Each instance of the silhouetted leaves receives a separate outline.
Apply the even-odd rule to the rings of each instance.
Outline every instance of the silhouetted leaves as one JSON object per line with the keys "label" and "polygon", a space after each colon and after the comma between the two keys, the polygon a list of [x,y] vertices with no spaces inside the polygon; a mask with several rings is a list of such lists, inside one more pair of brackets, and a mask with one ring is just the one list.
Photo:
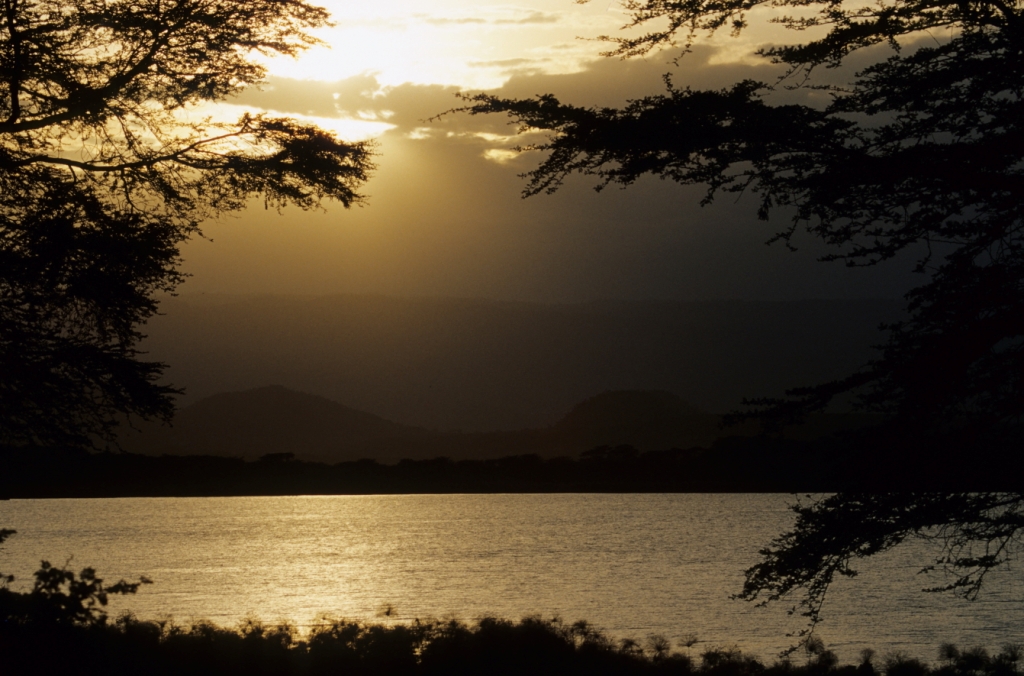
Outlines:
{"label": "silhouetted leaves", "polygon": [[[885,656],[881,668],[876,668],[869,653],[860,666],[840,666],[835,655],[819,642],[810,644],[806,663],[799,665],[783,660],[770,665],[737,649],[705,648],[697,659],[672,648],[690,648],[686,641],[674,645],[664,637],[652,636],[643,642],[629,638],[616,641],[585,621],[569,623],[557,618],[526,617],[517,622],[487,616],[471,624],[455,620],[416,620],[406,623],[375,624],[320,615],[304,634],[285,621],[270,626],[250,617],[235,629],[223,628],[202,620],[183,625],[170,620],[144,621],[125,614],[112,623],[84,626],[20,625],[0,622],[0,647],[5,657],[5,672],[13,675],[46,673],[115,674],[235,674],[281,676],[288,674],[427,675],[489,674],[515,676],[549,674],[589,676],[647,674],[672,674],[684,676],[876,676],[884,672],[888,676],[1020,676],[1021,648],[1007,645],[995,656],[980,648],[961,650],[948,643],[940,650],[942,665],[932,669],[917,659],[896,653]],[[63,650],[52,650],[54,640],[60,639]]]}
{"label": "silhouetted leaves", "polygon": [[934,564],[924,569],[939,567],[951,574],[953,580],[930,591],[952,591],[967,598],[975,598],[988,572],[1018,555],[1024,540],[1024,493],[916,493],[842,493],[793,506],[798,519],[792,530],[780,536],[761,552],[762,560],[746,572],[746,582],[738,598],[765,603],[778,600],[799,589],[807,591],[794,608],[809,619],[811,626],[801,634],[807,636],[820,618],[821,607],[830,586],[837,576],[854,577],[857,572],[853,565],[855,561],[887,550],[910,538],[926,538],[942,542],[942,552]]}
{"label": "silhouetted leaves", "polygon": [[317,41],[305,31],[327,24],[327,11],[298,0],[213,1],[107,0],[9,0],[0,21],[0,372],[0,446],[90,446],[100,440],[110,441],[118,416],[169,417],[173,388],[156,384],[164,365],[140,360],[138,327],[156,312],[155,293],[172,291],[180,282],[178,248],[208,218],[241,208],[260,195],[267,205],[313,208],[326,198],[348,206],[361,200],[358,190],[372,168],[370,144],[342,142],[331,133],[291,119],[245,114],[234,124],[197,116],[194,106],[220,100],[262,80],[266,70],[252,55],[294,54]]}
{"label": "silhouetted leaves", "polygon": [[[547,152],[544,161],[529,174],[525,195],[557,190],[571,173],[597,176],[599,189],[610,183],[629,185],[647,173],[685,184],[707,184],[706,203],[721,193],[748,192],[759,194],[761,219],[783,215],[790,220],[772,239],[787,241],[802,227],[834,248],[826,258],[855,266],[876,264],[909,249],[919,257],[915,268],[929,279],[908,295],[909,320],[893,325],[880,357],[846,379],[791,391],[788,399],[754,399],[752,414],[778,425],[826,408],[838,395],[853,394],[860,407],[893,418],[878,436],[894,440],[894,446],[956,438],[963,449],[979,444],[1020,443],[1024,408],[1024,200],[1024,15],[1018,3],[903,2],[874,6],[842,3],[785,1],[772,6],[800,8],[799,16],[779,19],[791,29],[825,27],[825,36],[802,44],[767,48],[761,53],[788,68],[788,77],[775,85],[746,81],[716,92],[678,89],[666,78],[667,92],[633,101],[620,110],[564,105],[551,94],[515,101],[484,94],[468,97],[468,113],[505,113],[524,130],[549,130],[548,140],[528,148]],[[616,56],[638,55],[683,35],[688,45],[700,32],[745,27],[747,12],[764,3],[741,0],[695,3],[661,0],[627,1],[635,26],[666,20],[668,25],[638,38],[614,39]],[[896,50],[838,86],[814,79],[817,68],[839,66],[850,53],[886,41]],[[830,98],[820,106],[771,103],[771,94],[780,86],[823,89]],[[899,50],[899,39],[919,39],[921,31],[940,27],[952,31],[948,38]]]}
{"label": "silhouetted leaves", "polygon": [[[908,251],[927,280],[907,295],[909,319],[892,325],[879,357],[844,379],[789,391],[786,397],[747,400],[751,409],[733,418],[761,417],[770,432],[825,408],[839,396],[851,396],[859,408],[886,416],[886,423],[848,435],[856,454],[849,465],[852,482],[904,490],[913,485],[986,487],[980,476],[1003,472],[1019,483],[1024,427],[1024,14],[1020,1],[901,0],[879,4],[791,0],[769,3],[757,0],[625,0],[634,27],[658,26],[635,38],[611,38],[614,56],[640,55],[682,36],[686,48],[702,33],[746,28],[748,11],[770,7],[794,10],[773,19],[792,30],[821,29],[805,42],[765,48],[760,53],[786,69],[776,86],[747,81],[719,91],[678,90],[666,76],[667,92],[633,101],[620,110],[565,106],[552,95],[514,101],[484,94],[467,97],[471,114],[504,113],[523,130],[550,130],[548,140],[529,148],[548,153],[529,178],[525,194],[556,190],[571,173],[597,176],[599,189],[610,183],[628,185],[647,173],[685,184],[708,184],[705,204],[721,193],[751,192],[760,195],[759,218],[782,215],[790,220],[771,239],[787,242],[802,227],[834,248],[826,258],[853,266],[874,265]],[[1021,493],[973,495],[838,495],[797,509],[798,525],[762,552],[762,562],[749,570],[741,599],[773,601],[802,588],[807,594],[798,605],[814,624],[834,575],[852,575],[851,560],[890,548],[913,535],[946,538],[946,554],[940,562],[955,574],[948,588],[969,596],[976,594],[986,571],[1003,562],[1021,543]],[[817,77],[821,69],[845,65],[850,54],[886,42],[893,50],[838,85]],[[775,104],[770,97],[779,88],[812,88],[829,95],[820,105]],[[887,667],[889,673],[924,673],[912,664]]]}
{"label": "silhouetted leaves", "polygon": [[144,576],[139,582],[131,583],[122,580],[106,587],[93,568],[85,568],[77,575],[66,568],[58,568],[43,560],[40,568],[35,574],[35,580],[32,590],[26,593],[19,593],[0,587],[0,619],[6,626],[25,625],[41,626],[44,631],[54,625],[73,625],[85,627],[104,625],[107,620],[106,607],[110,595],[134,594],[141,585],[151,583]]}

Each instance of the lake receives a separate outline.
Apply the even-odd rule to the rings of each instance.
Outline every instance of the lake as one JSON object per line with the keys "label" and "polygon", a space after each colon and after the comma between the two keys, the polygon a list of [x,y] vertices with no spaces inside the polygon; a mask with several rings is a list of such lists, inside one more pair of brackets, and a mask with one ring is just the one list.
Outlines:
{"label": "lake", "polygon": [[[422,495],[16,500],[0,502],[0,527],[18,530],[0,552],[0,571],[16,575],[15,589],[26,590],[41,559],[78,569],[90,565],[108,582],[145,575],[155,581],[133,596],[112,600],[112,615],[129,609],[142,618],[206,619],[231,626],[247,615],[305,625],[321,612],[347,618],[385,621],[381,610],[391,604],[401,620],[453,616],[469,621],[488,614],[517,619],[529,614],[587,620],[618,638],[661,634],[674,641],[695,635],[694,654],[710,647],[738,647],[769,660],[793,642],[786,635],[803,627],[801,618],[787,615],[784,603],[761,609],[729,597],[741,589],[744,569],[757,561],[757,551],[793,522],[788,495],[684,494],[513,494],[505,495]],[[827,602],[818,635],[846,662],[856,661],[860,650],[869,647],[883,654],[897,650],[931,661],[943,641],[996,648],[1007,642],[1024,642],[1024,580],[1018,568],[994,572],[979,601],[967,602],[942,594],[924,594],[920,589],[942,583],[942,573],[917,574],[929,555],[928,543],[916,542],[862,564],[859,577],[837,581]]]}

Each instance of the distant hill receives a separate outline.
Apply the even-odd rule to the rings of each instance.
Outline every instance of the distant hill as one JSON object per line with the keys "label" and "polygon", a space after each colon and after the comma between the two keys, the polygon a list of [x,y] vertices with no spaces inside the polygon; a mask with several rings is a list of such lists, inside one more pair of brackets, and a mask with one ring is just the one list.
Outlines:
{"label": "distant hill", "polygon": [[[513,431],[479,432],[445,432],[398,424],[321,397],[275,385],[239,392],[216,394],[185,407],[177,414],[171,427],[148,423],[139,430],[124,430],[121,444],[127,451],[152,455],[210,455],[256,459],[273,454],[294,454],[297,458],[335,463],[366,458],[386,462],[444,456],[456,459],[482,459],[534,453],[543,457],[576,456],[595,447],[629,445],[641,451],[708,446],[720,436],[753,433],[753,428],[721,431],[718,416],[700,410],[671,393],[662,391],[610,391],[592,397],[575,406],[551,427]],[[827,417],[815,421],[813,437],[832,431],[836,421]],[[795,434],[793,438],[807,438],[808,434]],[[839,424],[850,424],[844,416]]]}
{"label": "distant hill", "polygon": [[272,383],[327,398],[398,423],[437,430],[478,431],[536,429],[552,426],[576,404],[602,391],[660,391],[672,393],[706,411],[722,413],[736,408],[743,397],[776,396],[793,387],[831,380],[848,374],[874,356],[869,346],[881,342],[877,324],[900,318],[901,302],[874,300],[853,301],[815,300],[785,302],[719,301],[617,301],[570,304],[523,303],[451,298],[403,298],[363,295],[189,297],[167,298],[145,329],[147,358],[170,363],[166,380],[187,389],[183,407],[220,392],[240,392]]}
{"label": "distant hill", "polygon": [[294,391],[278,385],[273,385],[240,392],[221,393],[203,399],[181,409],[176,415],[172,427],[151,424],[143,427],[140,434],[126,431],[121,437],[126,450],[156,454],[199,454],[241,457],[253,459],[272,453],[290,453],[306,458],[355,459],[365,457],[390,457],[393,445],[402,448],[411,440],[424,440],[436,434],[424,429],[398,424],[368,413],[356,410],[320,396]]}
{"label": "distant hill", "polygon": [[664,391],[609,391],[588,399],[575,406],[550,429],[550,433],[567,447],[581,447],[585,450],[598,446],[630,445],[642,450],[681,448],[707,445],[723,434],[719,427],[720,417],[698,409],[675,395]]}

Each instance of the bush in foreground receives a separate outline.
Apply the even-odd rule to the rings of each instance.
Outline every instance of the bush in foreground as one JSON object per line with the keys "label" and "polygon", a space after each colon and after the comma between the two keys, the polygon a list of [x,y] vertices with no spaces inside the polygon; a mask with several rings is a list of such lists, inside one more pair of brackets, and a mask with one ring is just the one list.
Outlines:
{"label": "bush in foreground", "polygon": [[683,640],[677,652],[666,638],[651,635],[644,643],[629,639],[615,641],[587,623],[528,617],[517,622],[488,617],[471,624],[455,620],[415,621],[411,623],[370,623],[320,616],[304,634],[287,622],[269,625],[249,618],[232,630],[203,621],[182,625],[169,621],[142,621],[127,613],[110,622],[105,611],[108,594],[134,593],[140,583],[121,582],[106,587],[90,568],[79,574],[44,564],[30,593],[13,592],[0,582],[0,672],[6,676],[64,674],[233,676],[346,674],[351,675],[516,675],[537,674],[584,675],[679,674],[689,676],[1021,676],[1022,648],[1010,645],[994,656],[980,648],[962,651],[949,643],[940,648],[940,666],[932,667],[910,657],[890,654],[877,665],[868,650],[859,665],[839,666],[835,655],[816,640],[807,641],[807,661],[798,665],[786,660],[769,665],[737,650],[709,649],[693,660],[688,653],[694,640]]}
{"label": "bush in foreground", "polygon": [[615,641],[584,622],[568,624],[557,619],[525,618],[517,622],[488,617],[471,624],[455,620],[416,621],[408,624],[369,623],[321,617],[305,635],[289,624],[268,625],[249,619],[233,630],[204,622],[182,625],[169,621],[142,621],[127,614],[112,622],[83,624],[5,621],[0,628],[0,657],[5,675],[88,674],[182,674],[230,676],[236,674],[255,676],[342,674],[352,675],[587,674],[679,674],[689,676],[1021,676],[1021,649],[1010,645],[994,656],[982,649],[963,650],[943,645],[944,658],[937,667],[896,653],[876,662],[869,655],[858,665],[838,665],[834,654],[824,649],[799,665],[785,660],[768,665],[737,650],[711,649],[694,658],[674,650],[666,639],[652,636],[644,643],[631,640]]}

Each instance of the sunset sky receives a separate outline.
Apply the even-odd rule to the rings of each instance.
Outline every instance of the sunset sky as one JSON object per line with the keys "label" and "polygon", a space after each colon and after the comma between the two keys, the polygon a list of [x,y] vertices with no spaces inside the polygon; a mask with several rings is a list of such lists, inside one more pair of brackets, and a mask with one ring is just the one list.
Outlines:
{"label": "sunset sky", "polygon": [[711,299],[715,298],[896,297],[906,289],[905,264],[867,272],[814,262],[823,249],[808,238],[798,239],[799,253],[763,244],[775,229],[754,219],[751,200],[724,199],[709,208],[698,208],[702,190],[650,179],[625,190],[593,191],[593,179],[575,179],[556,195],[520,199],[521,173],[535,166],[538,155],[511,153],[514,129],[502,117],[434,116],[459,104],[455,92],[486,90],[511,97],[551,93],[566,101],[586,105],[615,105],[663,89],[661,77],[670,71],[677,86],[721,87],[742,78],[773,79],[777,71],[751,53],[759,43],[785,38],[777,29],[756,31],[736,40],[723,35],[703,41],[676,66],[671,50],[628,61],[599,56],[608,44],[586,38],[617,33],[628,18],[616,2],[597,0],[581,5],[569,0],[535,0],[515,3],[457,0],[338,1],[327,3],[336,25],[316,33],[330,48],[313,48],[298,59],[271,59],[269,81],[262,91],[250,90],[218,108],[232,118],[244,110],[263,110],[303,117],[352,139],[373,138],[378,145],[377,172],[366,187],[367,205],[349,210],[328,203],[326,212],[266,211],[259,207],[205,226],[210,241],[198,240],[185,247],[185,269],[193,275],[183,293],[378,294],[477,297],[558,302],[611,298]]}

